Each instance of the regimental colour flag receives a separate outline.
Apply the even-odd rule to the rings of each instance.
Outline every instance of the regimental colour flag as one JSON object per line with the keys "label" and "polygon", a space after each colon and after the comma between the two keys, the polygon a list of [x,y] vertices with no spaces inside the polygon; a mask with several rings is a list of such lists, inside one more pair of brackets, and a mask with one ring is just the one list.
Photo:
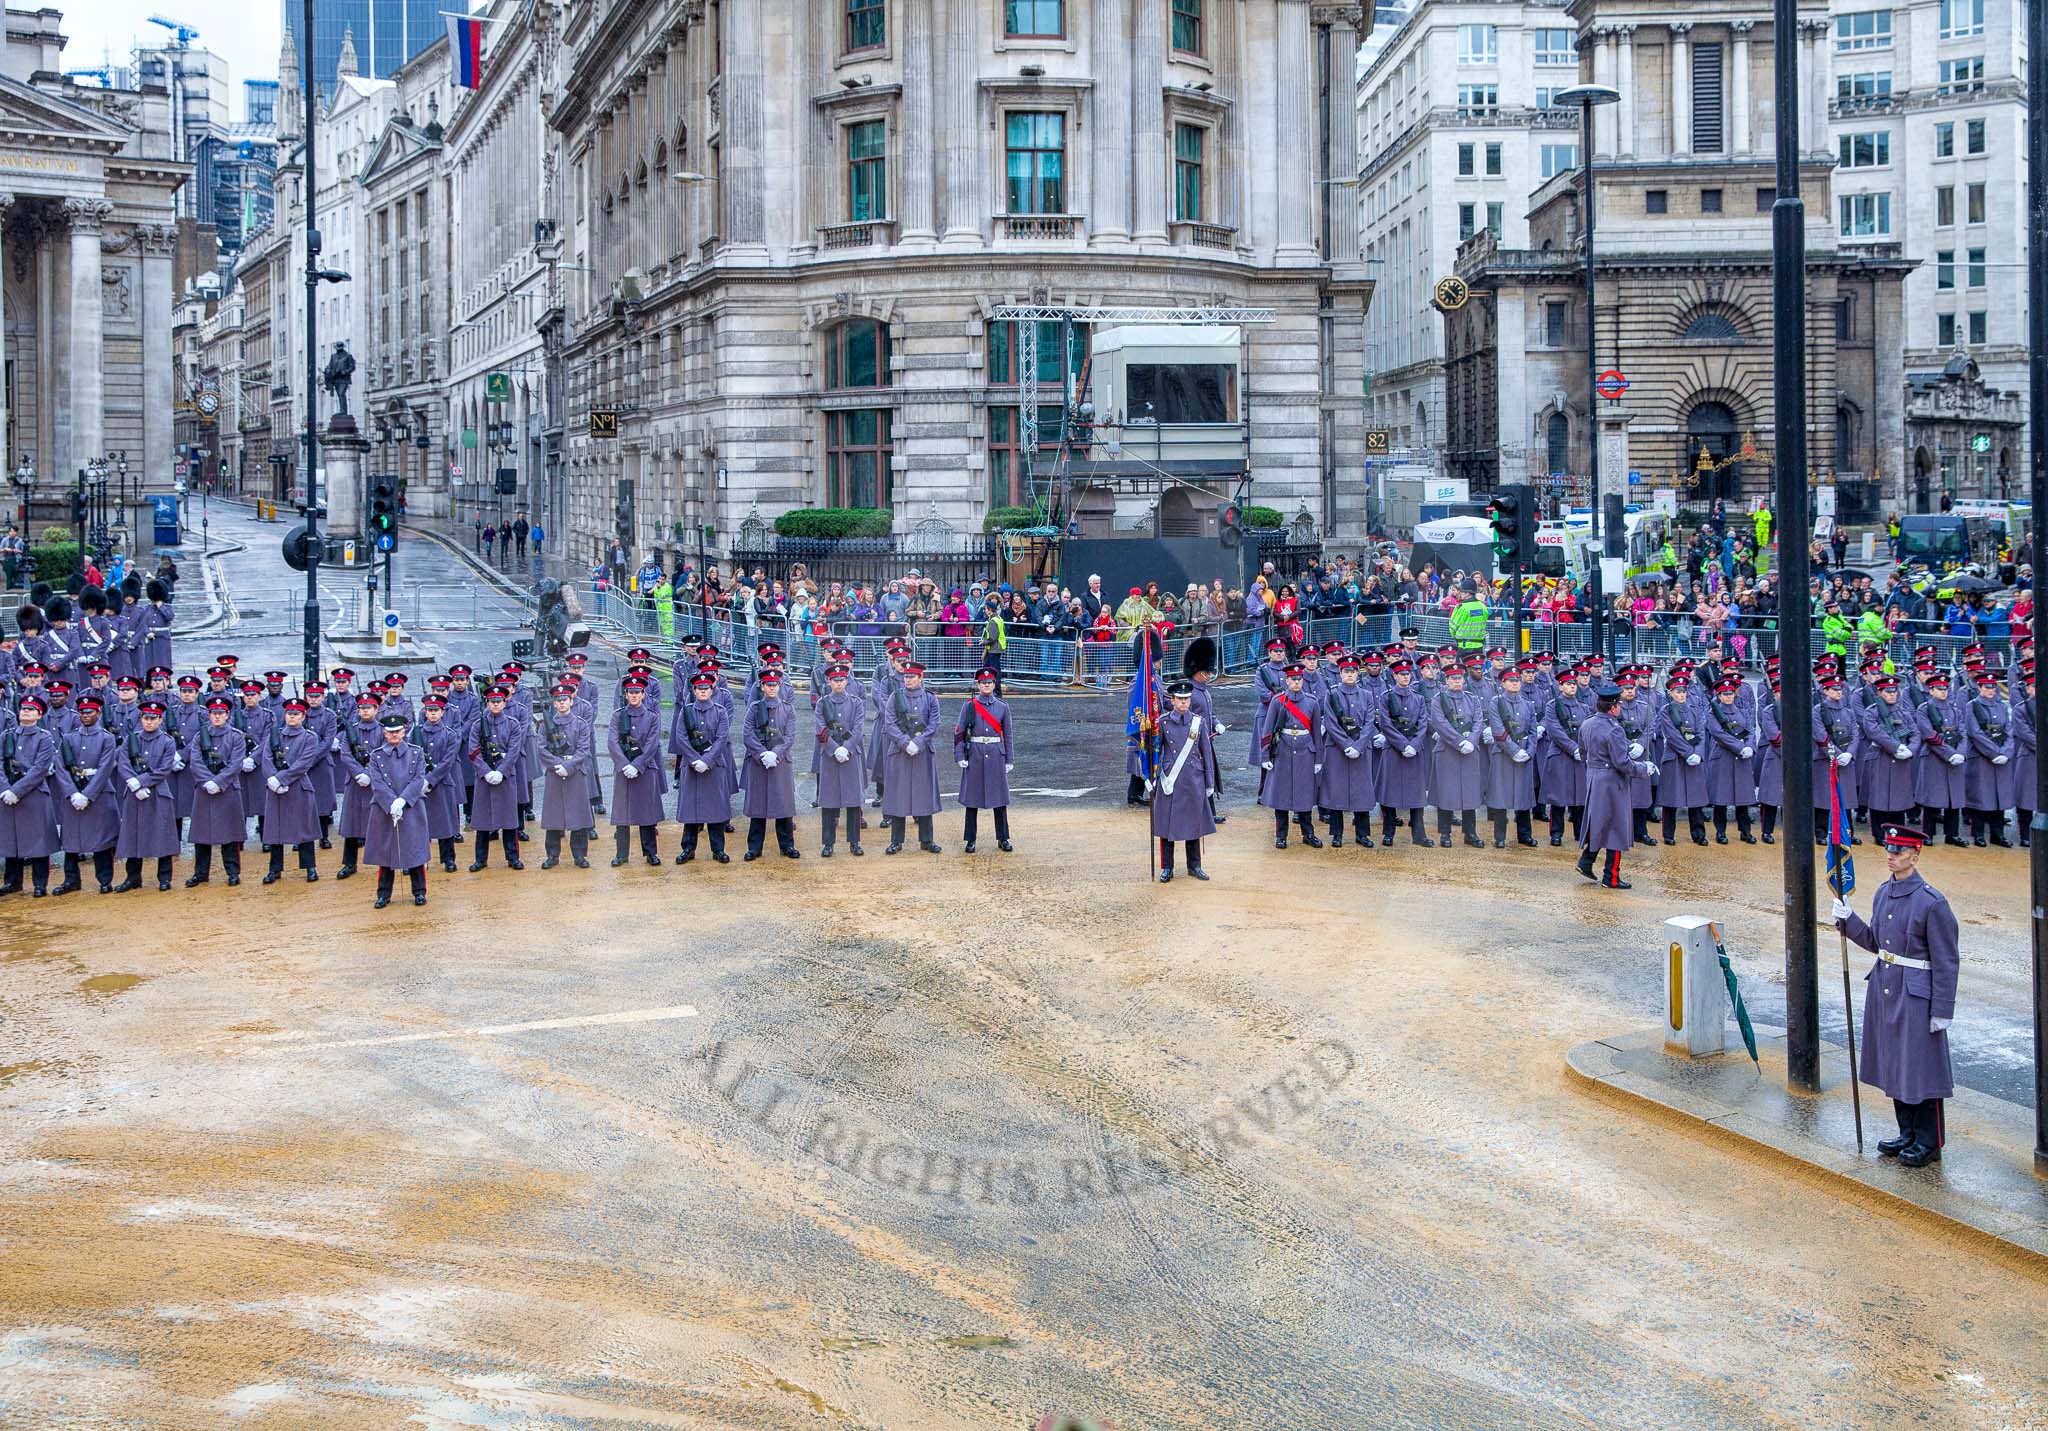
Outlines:
{"label": "regimental colour flag", "polygon": [[1829,883],[1838,898],[1845,899],[1856,886],[1853,858],[1848,851],[1852,828],[1851,820],[1852,812],[1844,809],[1842,805],[1838,770],[1831,762],[1829,771],[1830,783],[1830,815],[1826,867],[1829,873]]}
{"label": "regimental colour flag", "polygon": [[453,77],[459,87],[470,89],[481,88],[481,56],[483,37],[483,21],[450,14],[447,19]]}

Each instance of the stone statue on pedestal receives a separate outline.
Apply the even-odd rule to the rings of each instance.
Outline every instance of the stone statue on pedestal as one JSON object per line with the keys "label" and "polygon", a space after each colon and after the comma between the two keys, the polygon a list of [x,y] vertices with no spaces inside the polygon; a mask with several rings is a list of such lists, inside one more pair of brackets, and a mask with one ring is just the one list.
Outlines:
{"label": "stone statue on pedestal", "polygon": [[348,416],[348,393],[356,366],[354,358],[348,351],[344,342],[338,341],[334,344],[334,350],[323,372],[322,385],[336,402],[336,418]]}

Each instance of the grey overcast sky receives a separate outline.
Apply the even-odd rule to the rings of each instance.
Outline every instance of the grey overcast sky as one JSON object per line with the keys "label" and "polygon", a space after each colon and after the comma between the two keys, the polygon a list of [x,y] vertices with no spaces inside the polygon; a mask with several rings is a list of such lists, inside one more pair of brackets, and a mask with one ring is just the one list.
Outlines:
{"label": "grey overcast sky", "polygon": [[208,50],[226,60],[231,84],[230,119],[242,120],[241,82],[248,78],[276,79],[281,41],[280,0],[44,0],[63,11],[63,32],[68,38],[62,61],[66,69],[96,67],[108,62],[125,64],[137,42],[155,47],[170,39],[173,32],[148,20],[152,14],[178,20],[200,32],[191,46]]}

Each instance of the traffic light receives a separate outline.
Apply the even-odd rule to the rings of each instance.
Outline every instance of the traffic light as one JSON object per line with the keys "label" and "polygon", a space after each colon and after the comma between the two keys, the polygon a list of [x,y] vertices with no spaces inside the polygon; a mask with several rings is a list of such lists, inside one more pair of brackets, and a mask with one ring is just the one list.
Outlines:
{"label": "traffic light", "polygon": [[398,518],[396,500],[396,485],[392,478],[381,476],[372,480],[369,530],[373,540],[380,550],[387,550],[396,542]]}
{"label": "traffic light", "polygon": [[1535,553],[1535,504],[1533,488],[1526,484],[1507,484],[1498,489],[1488,506],[1494,552],[1502,560],[1523,568],[1532,563]]}
{"label": "traffic light", "polygon": [[1244,533],[1244,522],[1243,509],[1235,503],[1227,503],[1219,511],[1219,536],[1222,546],[1233,549],[1241,543]]}
{"label": "traffic light", "polygon": [[71,494],[71,523],[75,526],[81,526],[86,522],[88,513],[87,498],[83,491],[77,491]]}
{"label": "traffic light", "polygon": [[630,542],[634,528],[634,499],[631,490],[622,483],[621,489],[615,498],[614,516],[616,529],[621,540]]}
{"label": "traffic light", "polygon": [[1606,494],[1602,500],[1602,557],[1613,559],[1624,558],[1626,551],[1625,508],[1623,497],[1618,494]]}

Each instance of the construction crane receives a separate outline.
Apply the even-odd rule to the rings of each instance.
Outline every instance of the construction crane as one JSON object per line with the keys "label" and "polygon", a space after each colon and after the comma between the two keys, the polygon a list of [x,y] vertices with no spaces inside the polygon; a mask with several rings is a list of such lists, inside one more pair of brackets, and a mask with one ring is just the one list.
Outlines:
{"label": "construction crane", "polygon": [[199,37],[200,31],[180,21],[160,15],[151,15],[148,22],[163,27],[173,32],[172,48],[181,49],[187,48],[190,41]]}
{"label": "construction crane", "polygon": [[63,73],[67,79],[96,78],[101,88],[112,88],[111,72],[112,68],[109,64],[95,67],[67,69]]}
{"label": "construction crane", "polygon": [[[1011,304],[992,307],[989,318],[1016,324],[1019,391],[1019,454],[1031,491],[1045,526],[1031,531],[1056,539],[1063,532],[1071,500],[1069,471],[1074,443],[1062,442],[1054,471],[1043,476],[1037,470],[1039,427],[1038,323],[1060,323],[1060,366],[1063,416],[1070,419],[1076,408],[1076,386],[1068,364],[1074,324],[1122,323],[1152,325],[1263,325],[1275,321],[1272,308],[1191,306],[1158,308],[1111,306],[1084,307],[1042,304]],[[1050,541],[1041,548],[1040,566],[1049,560]],[[1078,386],[1085,393],[1089,373],[1085,365]]]}

